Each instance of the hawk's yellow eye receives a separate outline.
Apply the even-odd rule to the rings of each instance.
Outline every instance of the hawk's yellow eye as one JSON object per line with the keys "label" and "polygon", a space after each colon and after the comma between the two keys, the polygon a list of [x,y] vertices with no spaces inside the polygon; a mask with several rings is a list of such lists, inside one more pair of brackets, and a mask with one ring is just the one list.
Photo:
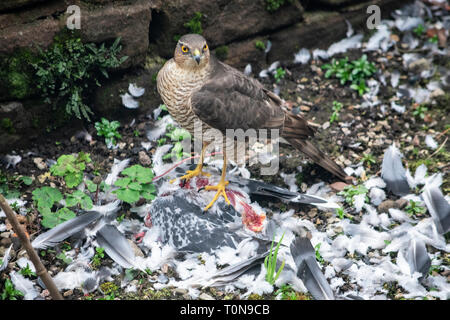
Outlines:
{"label": "hawk's yellow eye", "polygon": [[206,43],[203,48],[203,52],[204,51],[208,50],[208,46]]}
{"label": "hawk's yellow eye", "polygon": [[183,45],[182,47],[181,45],[181,48],[182,52],[187,53],[189,50],[189,48]]}

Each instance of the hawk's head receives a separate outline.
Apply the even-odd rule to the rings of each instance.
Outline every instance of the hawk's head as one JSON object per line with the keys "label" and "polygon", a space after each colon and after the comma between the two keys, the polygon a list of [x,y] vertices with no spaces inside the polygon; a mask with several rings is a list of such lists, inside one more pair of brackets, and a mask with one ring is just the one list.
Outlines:
{"label": "hawk's head", "polygon": [[210,56],[209,48],[207,44],[205,39],[200,35],[196,34],[188,34],[181,37],[178,42],[175,51],[174,55],[174,59],[178,66],[185,68],[194,69],[200,69],[208,65]]}

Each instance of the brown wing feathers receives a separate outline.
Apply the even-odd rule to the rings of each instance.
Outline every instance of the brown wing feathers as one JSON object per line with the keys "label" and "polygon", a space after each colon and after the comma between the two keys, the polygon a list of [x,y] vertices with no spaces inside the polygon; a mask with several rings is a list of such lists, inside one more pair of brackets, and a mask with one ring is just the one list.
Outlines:
{"label": "brown wing feathers", "polygon": [[339,166],[324,153],[314,146],[308,139],[314,135],[315,131],[304,118],[284,110],[281,106],[283,102],[278,96],[267,90],[256,80],[246,76],[237,70],[217,61],[212,61],[214,68],[211,79],[199,90],[192,95],[191,102],[193,112],[203,121],[209,125],[225,133],[226,129],[269,129],[276,128],[281,129],[281,136],[287,140],[290,144],[310,157],[313,161],[339,178],[345,181],[347,175]]}

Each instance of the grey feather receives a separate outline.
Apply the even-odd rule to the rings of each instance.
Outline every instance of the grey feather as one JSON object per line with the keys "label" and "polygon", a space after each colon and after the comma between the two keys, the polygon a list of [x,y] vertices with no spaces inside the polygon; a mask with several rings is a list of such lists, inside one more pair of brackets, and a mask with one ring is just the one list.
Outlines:
{"label": "grey feather", "polygon": [[0,271],[1,271],[5,270],[8,265],[8,264],[10,257],[10,252],[13,245],[12,243],[9,248],[6,250],[4,255],[2,259],[2,265],[0,267]]}
{"label": "grey feather", "polygon": [[408,184],[406,176],[406,172],[402,164],[401,158],[402,156],[399,150],[393,144],[385,151],[383,160],[382,165],[381,175],[382,179],[386,182],[387,189],[393,193],[398,196],[404,196],[410,192],[409,184]]}
{"label": "grey feather", "polygon": [[97,233],[97,241],[100,247],[104,248],[106,252],[114,261],[120,265],[125,268],[132,268],[141,269],[136,264],[134,251],[126,238],[115,226],[106,224]]}
{"label": "grey feather", "polygon": [[48,231],[38,236],[32,243],[33,248],[38,249],[45,249],[54,246],[60,242],[82,230],[95,221],[99,219],[103,215],[99,212],[95,211],[89,211],[84,214],[60,224]]}
{"label": "grey feather", "polygon": [[315,257],[315,251],[309,239],[301,237],[296,239],[291,245],[290,248],[294,261],[297,267],[297,275],[303,282],[305,286],[315,299],[320,300],[334,300],[335,298],[332,290],[325,277],[321,271]]}
{"label": "grey feather", "polygon": [[410,267],[411,273],[417,272],[421,273],[424,278],[427,274],[431,266],[431,261],[428,255],[425,244],[422,240],[412,239],[406,254],[405,258],[408,263]]}
{"label": "grey feather", "polygon": [[447,201],[442,193],[438,187],[428,187],[426,186],[422,194],[422,197],[430,213],[437,228],[439,233],[443,234],[447,233],[450,229],[450,205]]}
{"label": "grey feather", "polygon": [[248,193],[252,195],[258,195],[274,197],[285,201],[308,204],[318,205],[327,204],[328,202],[327,200],[322,198],[310,195],[303,194],[296,192],[292,192],[286,189],[277,186],[272,184],[265,183],[260,181],[248,179],[229,177],[230,182],[234,184],[238,185],[243,188]]}
{"label": "grey feather", "polygon": [[254,257],[227,267],[218,271],[218,272],[210,278],[214,281],[211,285],[217,286],[221,286],[226,284],[234,280],[247,271],[255,266],[260,264],[269,253],[267,250],[266,252],[259,254]]}

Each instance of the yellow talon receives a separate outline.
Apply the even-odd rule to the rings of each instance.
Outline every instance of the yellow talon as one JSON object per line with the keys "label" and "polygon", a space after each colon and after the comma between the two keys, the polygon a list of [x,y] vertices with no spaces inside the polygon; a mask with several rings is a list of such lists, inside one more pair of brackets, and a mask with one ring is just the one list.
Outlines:
{"label": "yellow talon", "polygon": [[228,204],[230,204],[230,202],[227,196],[225,191],[225,187],[229,184],[229,182],[224,180],[225,179],[221,179],[219,183],[215,186],[205,186],[205,190],[217,190],[217,192],[212,201],[205,207],[204,211],[207,211],[215,202],[219,197],[221,195],[223,196]]}
{"label": "yellow talon", "polygon": [[[202,171],[202,167],[197,166],[196,169],[192,170],[188,170],[187,169],[186,174],[179,178],[181,180],[188,180],[196,176],[209,176],[212,174]],[[172,184],[178,179],[176,178],[169,181]]]}

